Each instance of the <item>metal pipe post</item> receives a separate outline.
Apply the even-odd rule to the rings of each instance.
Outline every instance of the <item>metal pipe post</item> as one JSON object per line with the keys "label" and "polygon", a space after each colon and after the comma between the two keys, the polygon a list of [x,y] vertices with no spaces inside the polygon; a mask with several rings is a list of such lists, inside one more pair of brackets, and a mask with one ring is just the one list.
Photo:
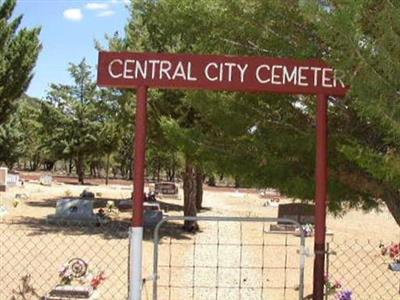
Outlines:
{"label": "metal pipe post", "polygon": [[130,265],[129,269],[130,279],[129,300],[141,300],[142,280],[142,257],[143,223],[143,210],[144,188],[145,162],[146,129],[147,121],[147,87],[141,85],[137,90],[136,119],[135,131],[134,154],[134,191],[133,202],[132,225],[129,232],[130,244]]}
{"label": "metal pipe post", "polygon": [[314,253],[315,251],[313,286],[313,300],[323,300],[324,292],[324,269],[326,224],[327,185],[328,176],[327,167],[327,144],[328,138],[327,123],[327,105],[328,99],[327,95],[319,94],[317,98],[316,135],[316,179],[315,202],[315,234]]}

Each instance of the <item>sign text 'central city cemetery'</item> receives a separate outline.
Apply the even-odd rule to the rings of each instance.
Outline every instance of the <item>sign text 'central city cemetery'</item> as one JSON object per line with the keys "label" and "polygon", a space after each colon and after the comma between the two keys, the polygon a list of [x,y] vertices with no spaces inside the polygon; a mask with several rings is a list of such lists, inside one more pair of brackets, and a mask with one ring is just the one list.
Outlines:
{"label": "sign text 'central city cemetery'", "polygon": [[108,87],[133,88],[142,86],[162,88],[201,89],[237,91],[251,91],[300,94],[320,94],[344,96],[347,89],[343,83],[335,77],[335,71],[320,60],[301,60],[281,58],[224,56],[212,55],[174,54],[121,52],[99,52],[98,85]]}

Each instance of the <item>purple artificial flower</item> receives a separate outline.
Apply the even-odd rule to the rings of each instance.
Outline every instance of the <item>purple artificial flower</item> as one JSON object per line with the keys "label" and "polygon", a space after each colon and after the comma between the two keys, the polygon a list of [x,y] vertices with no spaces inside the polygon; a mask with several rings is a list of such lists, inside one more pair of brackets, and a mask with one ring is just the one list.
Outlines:
{"label": "purple artificial flower", "polygon": [[349,290],[343,290],[345,291],[338,292],[336,296],[336,300],[352,300],[352,292]]}

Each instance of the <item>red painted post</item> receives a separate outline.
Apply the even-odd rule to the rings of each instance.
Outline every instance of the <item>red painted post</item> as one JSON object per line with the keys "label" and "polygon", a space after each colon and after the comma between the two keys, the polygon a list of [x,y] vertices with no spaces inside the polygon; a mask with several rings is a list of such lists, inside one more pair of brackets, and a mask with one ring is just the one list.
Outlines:
{"label": "red painted post", "polygon": [[137,88],[136,115],[135,136],[134,151],[135,155],[134,160],[134,194],[133,201],[132,226],[130,229],[130,255],[130,259],[129,272],[130,276],[129,281],[129,300],[141,300],[142,280],[142,257],[143,247],[142,243],[143,237],[143,211],[144,189],[145,161],[147,110],[147,86],[140,86]]}
{"label": "red painted post", "polygon": [[327,126],[328,122],[327,117],[327,107],[328,99],[327,95],[322,94],[318,94],[317,97],[316,133],[316,179],[315,202],[315,241],[314,246],[315,258],[314,263],[313,300],[323,300],[324,294],[324,279],[325,247],[326,223],[327,186],[328,175],[327,172],[327,147],[328,135]]}
{"label": "red painted post", "polygon": [[134,154],[135,152],[134,161],[134,195],[133,204],[132,227],[143,227],[143,210],[144,188],[145,157],[145,151],[147,119],[147,87],[141,85],[137,90],[136,118],[135,133]]}

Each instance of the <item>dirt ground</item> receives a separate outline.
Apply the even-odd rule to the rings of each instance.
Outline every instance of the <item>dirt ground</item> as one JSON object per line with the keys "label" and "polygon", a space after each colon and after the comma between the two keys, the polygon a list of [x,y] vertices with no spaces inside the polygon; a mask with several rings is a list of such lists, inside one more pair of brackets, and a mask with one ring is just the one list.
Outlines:
{"label": "dirt ground", "polygon": [[[25,181],[24,187],[15,187],[0,195],[0,206],[7,208],[7,214],[3,216],[0,225],[0,299],[12,299],[21,288],[20,279],[27,274],[31,276],[30,284],[40,297],[58,283],[57,271],[62,264],[72,257],[83,257],[97,270],[105,270],[108,277],[100,289],[103,299],[127,299],[128,255],[127,227],[131,212],[123,212],[113,216],[115,223],[114,227],[89,228],[56,226],[43,222],[48,215],[54,214],[57,199],[77,196],[86,188],[95,193],[97,197],[95,208],[104,207],[107,200],[120,200],[129,198],[132,191],[127,182],[113,182],[108,187],[97,182],[92,185],[82,186],[69,183],[55,182],[50,187],[41,185],[35,180]],[[202,222],[200,234],[194,235],[182,233],[179,224],[169,224],[161,234],[159,261],[159,299],[266,299],[271,300],[298,299],[299,268],[299,238],[291,234],[269,234],[269,224],[244,223]],[[400,230],[386,209],[379,212],[364,213],[352,210],[340,219],[328,215],[327,224],[330,235],[326,238],[334,245],[347,245],[350,251],[354,245],[373,245],[369,251],[372,258],[343,257],[333,258],[334,277],[342,281],[343,285],[351,285],[351,289],[357,289],[358,264],[364,263],[362,272],[371,274],[373,282],[378,283],[377,289],[390,291],[371,295],[366,288],[357,291],[357,299],[396,299],[400,285],[400,276],[390,274],[379,253],[378,242],[400,241]],[[207,188],[204,194],[204,210],[198,215],[205,216],[263,217],[277,218],[277,207],[264,207],[265,200],[252,190],[242,190]],[[153,248],[151,234],[147,232],[144,243],[144,262],[143,277],[150,279],[152,274]],[[160,204],[169,216],[182,216],[182,195],[179,199],[161,197]],[[305,259],[305,296],[312,291],[312,257]],[[143,299],[152,299],[152,282],[146,281],[143,291]],[[15,195],[23,193],[28,197],[16,207],[12,205]],[[354,264],[343,274],[340,263],[346,264],[346,260]],[[305,244],[311,252],[313,239],[308,237]],[[281,204],[292,200],[281,198]],[[374,277],[385,279],[382,283]],[[34,297],[25,299],[39,299]]]}

